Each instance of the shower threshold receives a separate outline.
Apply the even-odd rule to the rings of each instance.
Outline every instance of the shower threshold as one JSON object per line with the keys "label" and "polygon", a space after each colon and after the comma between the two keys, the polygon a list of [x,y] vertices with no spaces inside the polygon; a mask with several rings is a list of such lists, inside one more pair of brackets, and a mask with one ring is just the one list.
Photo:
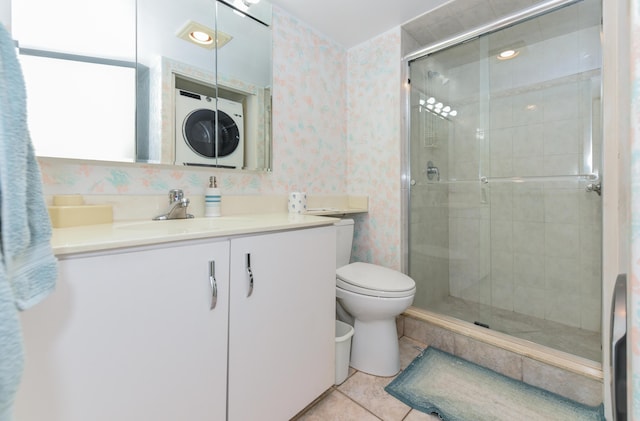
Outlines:
{"label": "shower threshold", "polygon": [[495,330],[477,327],[473,323],[412,306],[404,312],[402,316],[420,321],[443,329],[437,335],[441,341],[443,339],[438,335],[445,335],[449,332],[489,344],[494,346],[564,370],[599,381],[603,381],[603,371],[602,364],[596,361],[555,349]]}
{"label": "shower threshold", "polygon": [[450,296],[427,309],[429,311],[445,315],[495,331],[519,338],[583,358],[600,363],[602,359],[601,336],[600,332],[591,331],[540,318],[469,301]]}

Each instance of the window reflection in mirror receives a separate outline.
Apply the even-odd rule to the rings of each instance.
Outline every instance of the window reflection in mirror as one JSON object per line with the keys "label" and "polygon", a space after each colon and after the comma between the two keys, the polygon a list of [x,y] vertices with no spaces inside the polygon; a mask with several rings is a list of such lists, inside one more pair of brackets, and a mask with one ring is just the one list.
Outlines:
{"label": "window reflection in mirror", "polygon": [[[132,162],[136,159],[133,144],[135,136],[134,114],[135,110],[135,43],[130,40],[135,40],[135,0],[116,0],[104,3],[87,3],[80,0],[62,0],[54,2],[39,0],[21,0],[12,2],[12,34],[19,47],[19,56],[26,83],[29,128],[37,155],[44,156]],[[63,13],[71,9],[75,13]]]}

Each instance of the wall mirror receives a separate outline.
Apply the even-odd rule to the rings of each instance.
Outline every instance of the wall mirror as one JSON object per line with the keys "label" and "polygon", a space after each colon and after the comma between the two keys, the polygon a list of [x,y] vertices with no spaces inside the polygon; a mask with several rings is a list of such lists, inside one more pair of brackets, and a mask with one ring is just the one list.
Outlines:
{"label": "wall mirror", "polygon": [[271,84],[272,78],[271,49],[271,4],[265,0],[184,0],[117,0],[99,3],[76,0],[61,0],[53,3],[42,0],[11,0],[11,29],[18,46],[27,88],[29,125],[37,156],[120,162],[134,162],[202,166],[267,171],[271,169]]}

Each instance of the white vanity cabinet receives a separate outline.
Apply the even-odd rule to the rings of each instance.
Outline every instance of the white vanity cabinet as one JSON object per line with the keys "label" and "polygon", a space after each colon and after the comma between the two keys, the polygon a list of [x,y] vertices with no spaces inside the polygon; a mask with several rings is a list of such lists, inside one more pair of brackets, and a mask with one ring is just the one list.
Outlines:
{"label": "white vanity cabinet", "polygon": [[[226,414],[229,241],[196,243],[174,243],[167,247],[155,247],[73,257],[60,260],[58,282],[55,292],[43,302],[22,314],[26,361],[24,376],[16,401],[15,421],[60,421],[225,420]],[[212,310],[212,290],[210,280],[210,262],[215,262],[218,301]]]}
{"label": "white vanity cabinet", "polygon": [[[288,420],[334,384],[335,254],[335,229],[332,225],[270,233],[186,241],[108,251],[70,255],[60,259],[58,284],[54,293],[40,304],[21,314],[26,354],[26,366],[15,408],[15,421],[179,421],[219,421]],[[217,282],[217,301],[212,309],[211,273]],[[249,269],[253,274],[253,287],[250,293]]]}
{"label": "white vanity cabinet", "polygon": [[229,339],[229,402],[229,421],[268,420],[280,421],[289,419],[333,385],[335,373],[335,228],[331,226],[235,239],[231,241],[230,324]]}

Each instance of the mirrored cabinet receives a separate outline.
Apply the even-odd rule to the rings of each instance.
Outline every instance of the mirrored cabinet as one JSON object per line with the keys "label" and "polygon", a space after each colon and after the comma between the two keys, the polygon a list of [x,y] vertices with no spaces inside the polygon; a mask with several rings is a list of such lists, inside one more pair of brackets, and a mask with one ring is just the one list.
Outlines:
{"label": "mirrored cabinet", "polygon": [[75,0],[60,0],[53,5],[43,0],[11,0],[11,30],[17,45],[27,87],[29,128],[38,156],[90,160],[197,166],[264,171],[271,169],[272,14],[270,2],[263,0],[190,0],[177,2],[172,0],[116,0],[98,5]]}

